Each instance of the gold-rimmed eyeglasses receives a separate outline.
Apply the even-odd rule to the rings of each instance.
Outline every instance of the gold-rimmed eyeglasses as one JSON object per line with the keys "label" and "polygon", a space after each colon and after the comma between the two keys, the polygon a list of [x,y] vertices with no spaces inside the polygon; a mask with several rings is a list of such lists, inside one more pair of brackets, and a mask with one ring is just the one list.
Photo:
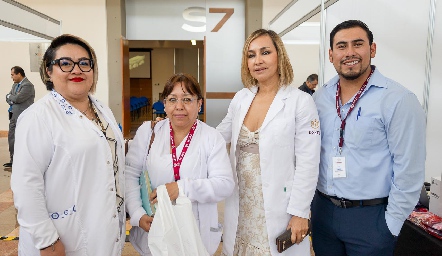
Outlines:
{"label": "gold-rimmed eyeglasses", "polygon": [[164,100],[166,104],[171,105],[175,105],[180,101],[185,105],[189,105],[197,99],[192,98],[190,97],[186,97],[179,99],[180,98],[171,97],[169,98],[167,98]]}
{"label": "gold-rimmed eyeglasses", "polygon": [[58,65],[63,72],[72,72],[76,64],[82,72],[89,72],[92,70],[94,63],[93,65],[93,60],[85,58],[81,59],[77,62],[76,62],[69,58],[60,58],[54,60],[50,62],[48,66],[58,64]]}

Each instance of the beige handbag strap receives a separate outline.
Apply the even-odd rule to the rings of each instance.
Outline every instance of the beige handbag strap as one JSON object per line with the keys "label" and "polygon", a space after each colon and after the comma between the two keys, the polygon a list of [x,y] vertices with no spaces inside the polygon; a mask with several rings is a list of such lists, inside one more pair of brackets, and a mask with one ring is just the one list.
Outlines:
{"label": "beige handbag strap", "polygon": [[155,135],[154,128],[157,122],[158,121],[151,121],[151,129],[152,133],[148,149],[147,154],[149,154],[151,146],[154,140]]}

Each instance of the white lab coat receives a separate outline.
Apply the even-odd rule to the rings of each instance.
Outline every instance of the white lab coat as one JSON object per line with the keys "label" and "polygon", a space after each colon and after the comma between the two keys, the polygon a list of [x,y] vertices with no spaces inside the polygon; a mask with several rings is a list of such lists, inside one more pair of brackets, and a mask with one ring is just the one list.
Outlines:
{"label": "white lab coat", "polygon": [[[192,209],[198,224],[203,243],[210,254],[214,254],[220,243],[222,228],[218,221],[217,203],[223,200],[232,194],[234,184],[231,166],[226,149],[226,143],[218,131],[199,120],[197,127],[187,152],[183,159],[180,170],[179,190],[192,201]],[[133,227],[130,233],[130,240],[139,253],[143,255],[151,255],[148,248],[147,233],[139,227],[139,220],[146,212],[142,207],[139,182],[139,178],[143,170],[148,170],[153,188],[174,181],[172,162],[170,151],[170,141],[169,118],[155,124],[155,138],[148,157],[147,152],[151,136],[151,123],[147,122],[138,129],[136,135],[130,145],[126,158],[126,206],[131,218],[130,222]],[[177,148],[177,158],[181,153],[186,137]]]}
{"label": "white lab coat", "polygon": [[[279,254],[276,249],[276,237],[284,232],[292,215],[309,219],[310,207],[317,183],[320,148],[320,137],[319,120],[315,104],[311,96],[293,87],[281,87],[271,105],[260,129],[259,140],[259,147],[262,187],[267,231],[272,255],[310,255],[309,239],[305,239],[298,245],[294,245],[283,253]],[[241,126],[257,91],[257,86],[250,89],[243,89],[237,93],[231,102],[226,116],[216,129],[224,136],[227,143],[231,143],[230,158],[235,179],[237,176],[236,171],[237,155],[238,157],[237,143]],[[232,196],[226,199],[224,218],[223,253],[232,256],[237,230],[239,210],[239,195],[237,178],[235,188]]]}
{"label": "white lab coat", "polygon": [[[40,255],[39,249],[48,246],[59,237],[65,246],[66,254],[71,256],[98,255],[112,256],[121,254],[125,240],[125,210],[123,205],[119,215],[116,206],[115,182],[112,155],[108,142],[101,131],[79,111],[74,108],[57,93],[52,91],[34,104],[21,114],[17,123],[13,172],[11,178],[11,186],[14,196],[14,203],[19,212],[17,216],[20,226],[19,255]],[[124,140],[110,109],[91,97],[94,105],[100,111],[114,133],[118,144],[117,151],[121,193],[124,193]]]}

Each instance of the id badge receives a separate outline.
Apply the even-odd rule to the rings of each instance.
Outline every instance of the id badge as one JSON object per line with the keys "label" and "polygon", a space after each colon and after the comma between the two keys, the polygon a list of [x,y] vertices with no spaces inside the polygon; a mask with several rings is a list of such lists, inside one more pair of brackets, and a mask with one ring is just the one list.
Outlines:
{"label": "id badge", "polygon": [[333,157],[333,178],[344,178],[346,177],[345,158],[346,157]]}

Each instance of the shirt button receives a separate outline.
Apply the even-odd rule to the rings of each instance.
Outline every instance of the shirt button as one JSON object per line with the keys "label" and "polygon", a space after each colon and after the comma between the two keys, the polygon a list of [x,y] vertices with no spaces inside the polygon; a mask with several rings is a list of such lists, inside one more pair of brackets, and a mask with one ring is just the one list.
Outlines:
{"label": "shirt button", "polygon": [[80,119],[84,118],[82,117],[84,116],[80,115]]}

